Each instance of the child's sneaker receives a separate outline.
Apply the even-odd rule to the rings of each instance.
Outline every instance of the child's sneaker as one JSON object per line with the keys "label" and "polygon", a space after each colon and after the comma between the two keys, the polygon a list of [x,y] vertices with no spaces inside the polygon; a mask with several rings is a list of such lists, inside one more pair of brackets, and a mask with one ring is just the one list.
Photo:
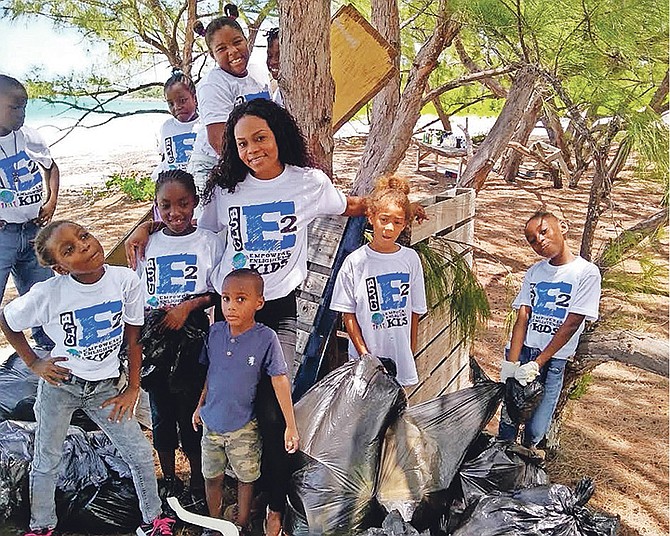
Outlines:
{"label": "child's sneaker", "polygon": [[50,529],[47,528],[43,529],[29,530],[23,535],[26,536],[57,536],[58,532],[53,528]]}
{"label": "child's sneaker", "polygon": [[140,525],[136,530],[137,536],[173,536],[173,527],[176,520],[165,515],[161,515],[152,521],[154,522]]}

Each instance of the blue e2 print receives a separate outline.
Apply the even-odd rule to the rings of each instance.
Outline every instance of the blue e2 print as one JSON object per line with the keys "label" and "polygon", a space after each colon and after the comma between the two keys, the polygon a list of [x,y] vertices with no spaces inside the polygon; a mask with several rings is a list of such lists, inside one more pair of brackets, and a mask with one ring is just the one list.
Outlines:
{"label": "blue e2 print", "polygon": [[122,334],[122,302],[120,301],[107,302],[74,311],[74,315],[76,319],[81,327],[81,332],[78,346],[85,347],[117,337]]}
{"label": "blue e2 print", "polygon": [[563,319],[567,316],[567,312],[570,302],[571,297],[572,285],[565,282],[539,282],[531,290],[531,295],[534,302],[533,307],[533,311],[534,315],[542,315],[559,319]]}
{"label": "blue e2 print", "polygon": [[409,293],[409,283],[410,277],[408,273],[392,273],[380,275],[376,277],[381,296],[381,310],[401,309],[405,307]]}
{"label": "blue e2 print", "polygon": [[[245,249],[249,251],[272,251],[289,249],[295,245],[297,228],[294,202],[275,202],[243,207],[242,212],[245,218],[247,239],[244,244]],[[272,239],[267,237],[267,233],[278,233],[282,235],[280,239]]]}
{"label": "blue e2 print", "polygon": [[158,282],[156,290],[156,294],[169,294],[185,292],[192,292],[195,290],[197,275],[197,255],[191,254],[175,254],[157,257],[156,262],[158,274]]}

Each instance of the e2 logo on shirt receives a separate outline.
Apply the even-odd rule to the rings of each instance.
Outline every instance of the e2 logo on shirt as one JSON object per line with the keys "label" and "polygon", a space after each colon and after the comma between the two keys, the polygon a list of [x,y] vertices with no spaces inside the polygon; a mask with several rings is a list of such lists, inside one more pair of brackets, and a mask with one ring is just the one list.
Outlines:
{"label": "e2 logo on shirt", "polygon": [[161,295],[193,292],[196,287],[197,273],[198,269],[197,264],[197,255],[193,254],[176,254],[156,257],[147,260],[146,272],[147,290],[148,294],[157,294]]}
{"label": "e2 logo on shirt", "polygon": [[564,282],[540,282],[531,286],[530,293],[534,316],[544,316],[563,320],[567,315],[567,311],[569,307],[571,298],[572,284]]}
{"label": "e2 logo on shirt", "polygon": [[[87,347],[115,338],[122,334],[122,303],[121,300],[103,303],[77,310],[60,313],[60,323],[64,332],[64,345],[72,347],[76,346]],[[82,329],[78,337],[78,326]]]}

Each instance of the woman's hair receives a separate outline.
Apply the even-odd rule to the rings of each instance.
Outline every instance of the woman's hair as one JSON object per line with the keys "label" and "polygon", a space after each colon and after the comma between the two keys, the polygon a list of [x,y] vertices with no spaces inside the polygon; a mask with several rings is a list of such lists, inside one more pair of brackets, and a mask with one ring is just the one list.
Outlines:
{"label": "woman's hair", "polygon": [[269,47],[272,43],[274,41],[278,39],[279,39],[279,31],[280,31],[278,27],[274,27],[266,31],[265,35],[267,39],[267,46]]}
{"label": "woman's hair", "polygon": [[155,195],[157,196],[160,189],[166,184],[172,182],[176,182],[180,184],[195,198],[197,194],[196,188],[193,176],[188,172],[178,169],[171,169],[159,173],[155,186]]}
{"label": "woman's hair", "polygon": [[410,189],[409,182],[404,178],[389,173],[389,175],[383,175],[377,179],[374,189],[367,202],[367,212],[369,217],[391,204],[396,205],[404,211],[406,220],[409,224],[413,216],[410,202],[408,196]]}
{"label": "woman's hair", "polygon": [[236,106],[230,114],[226,123],[222,152],[218,163],[210,173],[203,197],[205,203],[210,201],[216,185],[231,193],[234,192],[237,184],[243,181],[250,169],[242,162],[239,156],[234,133],[235,127],[241,118],[248,115],[257,117],[266,121],[275,138],[278,149],[279,161],[283,164],[293,165],[301,167],[313,167],[314,163],[308,149],[306,141],[294,118],[282,107],[271,101],[264,99],[255,99]]}
{"label": "woman's hair", "polygon": [[174,85],[180,83],[184,84],[188,89],[191,94],[195,97],[196,95],[196,88],[194,83],[192,79],[185,74],[181,69],[177,68],[173,68],[171,76],[167,80],[164,85],[164,94],[167,93],[168,89]]}
{"label": "woman's hair", "polygon": [[246,40],[246,37],[242,28],[236,20],[226,16],[213,19],[207,26],[205,32],[205,40],[208,48],[211,52],[210,44],[213,36],[218,30],[227,26],[239,31]]}
{"label": "woman's hair", "polygon": [[52,266],[56,264],[56,261],[52,251],[46,246],[55,231],[63,225],[80,225],[69,220],[55,220],[39,230],[34,241],[34,249],[39,263],[44,266]]}

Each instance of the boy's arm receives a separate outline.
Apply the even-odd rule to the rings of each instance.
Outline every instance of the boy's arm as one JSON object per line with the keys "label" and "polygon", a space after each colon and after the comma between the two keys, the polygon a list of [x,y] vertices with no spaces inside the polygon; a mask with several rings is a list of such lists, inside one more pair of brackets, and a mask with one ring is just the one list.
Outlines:
{"label": "boy's arm", "polygon": [[55,162],[54,161],[49,169],[45,169],[46,187],[46,199],[40,208],[39,214],[37,219],[40,226],[48,224],[51,220],[54,214],[56,207],[58,198],[60,178],[59,169]]}
{"label": "boy's arm", "polygon": [[531,313],[531,307],[523,304],[518,310],[516,320],[512,330],[512,333],[507,361],[514,363],[519,361],[520,354],[525,340]]}
{"label": "boy's arm", "polygon": [[67,361],[67,357],[54,357],[46,359],[40,359],[28,343],[23,332],[16,332],[11,329],[5,318],[4,311],[0,310],[0,327],[11,346],[15,349],[17,353],[23,360],[31,371],[49,383],[56,386],[60,385],[62,381],[66,380],[70,377],[70,373],[69,369],[57,365],[58,362]]}
{"label": "boy's arm", "polygon": [[413,312],[411,315],[410,336],[410,346],[413,355],[416,351],[418,332],[418,327],[419,319],[421,315]]}
{"label": "boy's arm", "polygon": [[359,323],[357,321],[355,313],[343,313],[343,320],[347,333],[351,340],[359,355],[362,356],[370,353],[365,343]]}
{"label": "boy's arm", "polygon": [[199,426],[202,426],[202,420],[200,416],[200,410],[204,403],[206,398],[207,390],[207,380],[206,380],[197,405],[194,411],[192,418],[192,425],[194,430],[197,431]]}
{"label": "boy's arm", "polygon": [[294,414],[291,396],[289,379],[285,374],[277,376],[271,376],[272,385],[286,423],[285,438],[285,448],[288,453],[295,453],[300,447],[299,441],[300,441]]}
{"label": "boy's arm", "polygon": [[109,405],[113,406],[108,420],[120,422],[124,417],[129,419],[133,417],[135,405],[136,405],[140,390],[140,373],[142,358],[142,346],[139,341],[141,326],[130,325],[126,323],[124,328],[128,355],[128,384],[124,391],[113,397],[104,401],[101,406],[103,408]]}
{"label": "boy's arm", "polygon": [[535,360],[540,368],[550,360],[572,337],[580,327],[586,316],[584,315],[569,312],[563,324],[558,329],[547,346],[543,349]]}

